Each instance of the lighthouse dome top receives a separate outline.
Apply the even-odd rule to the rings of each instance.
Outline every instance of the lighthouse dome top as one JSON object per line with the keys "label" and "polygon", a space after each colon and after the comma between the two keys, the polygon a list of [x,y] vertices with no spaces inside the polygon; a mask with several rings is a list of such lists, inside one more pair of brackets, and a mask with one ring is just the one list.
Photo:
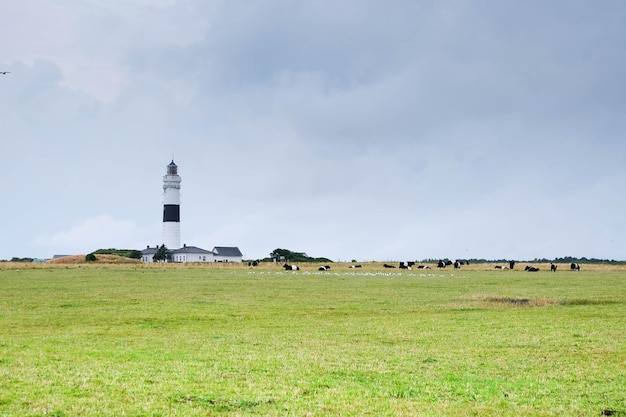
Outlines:
{"label": "lighthouse dome top", "polygon": [[177,166],[174,162],[173,159],[167,166],[167,174],[170,175],[177,175]]}

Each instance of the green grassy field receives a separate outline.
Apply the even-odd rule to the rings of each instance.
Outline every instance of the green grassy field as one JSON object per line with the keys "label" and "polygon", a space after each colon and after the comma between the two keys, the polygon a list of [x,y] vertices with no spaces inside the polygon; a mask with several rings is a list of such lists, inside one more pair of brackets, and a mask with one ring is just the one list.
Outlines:
{"label": "green grassy field", "polygon": [[31,268],[6,265],[0,269],[0,416],[364,416],[573,416],[626,415],[626,272],[622,270],[539,272],[477,270],[385,271],[370,266],[356,272],[337,266],[329,273],[308,272],[288,273],[275,268],[149,266],[73,267],[64,266]]}

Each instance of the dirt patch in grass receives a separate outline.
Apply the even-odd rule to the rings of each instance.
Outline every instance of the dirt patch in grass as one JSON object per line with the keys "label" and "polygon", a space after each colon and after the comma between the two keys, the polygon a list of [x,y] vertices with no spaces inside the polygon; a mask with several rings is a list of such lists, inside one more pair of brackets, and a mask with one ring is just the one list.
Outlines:
{"label": "dirt patch in grass", "polygon": [[603,416],[622,416],[623,414],[623,413],[617,410],[609,409],[605,409],[601,411],[600,415]]}
{"label": "dirt patch in grass", "polygon": [[568,299],[562,300],[560,304],[566,306],[594,305],[604,305],[619,304],[620,301],[608,299],[590,298],[577,298],[575,299]]}
{"label": "dirt patch in grass", "polygon": [[547,298],[523,298],[504,296],[489,296],[484,298],[484,302],[489,304],[493,304],[505,306],[522,307],[544,307],[556,305],[560,304],[561,301]]}
{"label": "dirt patch in grass", "polygon": [[260,401],[242,400],[233,400],[214,398],[210,396],[205,396],[186,395],[173,398],[173,402],[180,403],[189,404],[193,406],[197,406],[217,412],[249,411],[257,407],[274,404],[275,401],[272,399]]}
{"label": "dirt patch in grass", "polygon": [[618,304],[621,302],[612,299],[590,298],[561,299],[557,298],[534,298],[503,296],[484,296],[469,299],[469,301],[472,305],[484,308],[492,307],[492,308],[521,307],[533,307],[572,306],[597,305],[605,305]]}

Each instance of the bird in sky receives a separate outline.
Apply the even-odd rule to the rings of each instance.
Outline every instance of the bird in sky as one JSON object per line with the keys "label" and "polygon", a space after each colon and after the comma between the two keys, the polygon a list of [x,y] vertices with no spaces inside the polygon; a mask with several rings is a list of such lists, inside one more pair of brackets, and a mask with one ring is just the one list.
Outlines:
{"label": "bird in sky", "polygon": [[7,71],[0,71],[0,74],[5,75],[11,72]]}

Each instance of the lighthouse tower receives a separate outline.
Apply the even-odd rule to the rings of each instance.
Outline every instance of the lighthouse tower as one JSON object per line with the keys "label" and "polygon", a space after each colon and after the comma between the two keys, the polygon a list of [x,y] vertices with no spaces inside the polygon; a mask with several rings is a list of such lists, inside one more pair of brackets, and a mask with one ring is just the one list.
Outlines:
{"label": "lighthouse tower", "polygon": [[167,172],[163,179],[163,243],[168,249],[173,250],[180,248],[180,190],[181,178],[178,174],[176,165],[173,160],[167,166]]}

